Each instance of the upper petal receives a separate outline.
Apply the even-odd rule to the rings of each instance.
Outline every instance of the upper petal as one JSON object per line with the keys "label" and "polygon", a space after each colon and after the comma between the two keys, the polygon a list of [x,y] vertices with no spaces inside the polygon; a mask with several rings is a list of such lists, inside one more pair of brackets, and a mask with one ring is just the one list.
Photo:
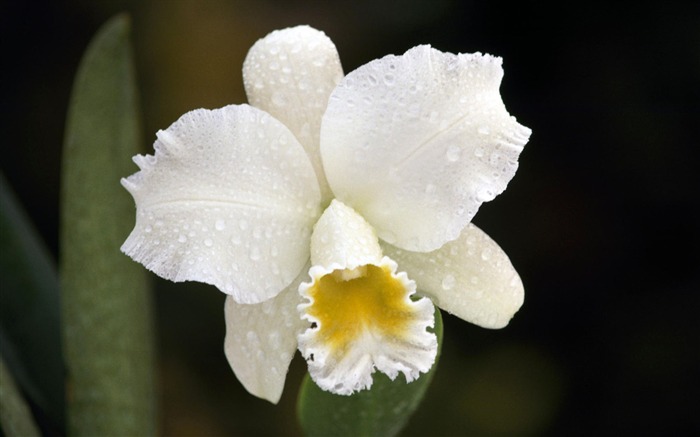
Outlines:
{"label": "upper petal", "polygon": [[166,130],[158,132],[154,156],[137,155],[133,159],[142,170],[121,181],[135,199],[137,211],[135,228],[122,246],[124,252],[162,277],[175,281],[194,280],[214,285],[241,303],[257,303],[276,295],[296,277],[309,256],[309,240],[313,225],[319,214],[320,193],[311,165],[305,152],[288,129],[264,111],[245,105],[232,106],[214,110],[195,110],[184,115]]}
{"label": "upper petal", "polygon": [[275,31],[256,42],[249,52],[243,66],[243,75],[245,88],[250,104],[266,111],[285,124],[294,133],[309,155],[317,175],[325,205],[330,201],[331,196],[321,162],[319,150],[319,135],[322,116],[326,108],[330,94],[342,77],[343,73],[336,47],[324,33],[308,26],[298,26],[291,28]]}
{"label": "upper petal", "polygon": [[499,93],[499,87],[503,72],[500,59],[489,55],[444,53],[427,46],[418,46],[399,56],[388,56],[365,65],[347,75],[332,94],[321,127],[321,152],[328,181],[336,197],[359,212],[375,227],[380,238],[406,250],[430,251],[457,237],[482,204],[503,191],[517,169],[517,159],[531,132],[507,113]]}
{"label": "upper petal", "polygon": [[437,306],[467,321],[485,328],[503,328],[523,304],[524,292],[522,281],[504,251],[486,234],[470,222],[457,240],[448,243],[436,251],[425,253],[405,251],[387,244],[382,245],[385,253],[396,261],[403,270],[415,280],[419,291],[428,294]]}

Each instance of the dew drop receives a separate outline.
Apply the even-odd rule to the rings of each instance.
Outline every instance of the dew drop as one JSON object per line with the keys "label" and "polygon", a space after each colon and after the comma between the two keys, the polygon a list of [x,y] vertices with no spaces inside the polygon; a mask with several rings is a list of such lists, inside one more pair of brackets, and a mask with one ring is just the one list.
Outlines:
{"label": "dew drop", "polygon": [[152,231],[152,227],[149,225],[145,227],[144,231],[147,233],[153,232]]}
{"label": "dew drop", "polygon": [[277,92],[278,93],[274,93],[271,100],[274,105],[279,107],[283,107],[287,105],[287,99],[285,95],[283,93]]}
{"label": "dew drop", "polygon": [[184,235],[180,235],[178,238],[178,242],[183,243],[185,243],[187,241],[187,237]]}
{"label": "dew drop", "polygon": [[483,148],[479,147],[477,147],[474,151],[474,155],[475,157],[480,158],[484,156],[484,152]]}
{"label": "dew drop", "polygon": [[281,346],[281,340],[280,335],[278,332],[274,331],[268,335],[268,341],[270,345],[274,349],[279,349]]}
{"label": "dew drop", "polygon": [[461,152],[461,150],[458,146],[452,145],[451,145],[447,148],[446,152],[446,156],[447,160],[451,162],[455,162],[459,160]]}
{"label": "dew drop", "polygon": [[492,254],[490,249],[485,249],[481,252],[481,256],[482,260],[486,261],[490,259]]}
{"label": "dew drop", "polygon": [[519,276],[517,275],[513,275],[509,284],[512,287],[516,287],[520,282]]}
{"label": "dew drop", "polygon": [[211,247],[213,245],[213,241],[210,239],[205,239],[204,241],[204,245],[208,247]]}
{"label": "dew drop", "polygon": [[225,228],[225,221],[222,219],[217,219],[215,223],[215,229],[219,231],[223,231]]}
{"label": "dew drop", "polygon": [[492,313],[488,316],[487,321],[487,323],[490,325],[496,325],[499,319],[499,317],[497,313]]}
{"label": "dew drop", "polygon": [[450,274],[447,274],[442,281],[441,285],[443,289],[448,290],[453,288],[456,283],[456,280],[454,276]]}
{"label": "dew drop", "polygon": [[259,248],[257,247],[253,247],[251,250],[249,255],[251,260],[256,261],[260,260],[261,256],[261,253]]}
{"label": "dew drop", "polygon": [[485,126],[482,126],[477,129],[477,132],[482,135],[488,135],[490,134],[490,130],[489,128]]}

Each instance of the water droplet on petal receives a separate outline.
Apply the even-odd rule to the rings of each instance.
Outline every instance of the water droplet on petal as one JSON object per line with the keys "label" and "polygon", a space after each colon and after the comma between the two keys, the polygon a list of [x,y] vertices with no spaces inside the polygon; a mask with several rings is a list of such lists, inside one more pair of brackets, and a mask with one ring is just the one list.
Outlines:
{"label": "water droplet on petal", "polygon": [[283,107],[287,105],[287,99],[286,97],[283,93],[277,92],[275,93],[274,93],[271,100],[274,105],[279,107]]}
{"label": "water droplet on petal", "polygon": [[442,281],[441,285],[443,289],[448,290],[453,288],[456,283],[456,280],[454,276],[450,274],[447,274]]}
{"label": "water droplet on petal", "polygon": [[520,282],[519,276],[517,275],[513,275],[509,284],[512,288],[513,287],[517,286]]}
{"label": "water droplet on petal", "polygon": [[461,149],[457,146],[453,145],[449,145],[446,151],[446,156],[447,160],[451,162],[455,162],[459,160],[461,152]]}
{"label": "water droplet on petal", "polygon": [[482,260],[486,261],[490,259],[492,254],[490,249],[484,249],[481,254],[481,256]]}
{"label": "water droplet on petal", "polygon": [[213,241],[210,239],[205,239],[204,241],[204,245],[208,247],[211,247],[213,245]]}
{"label": "water droplet on petal", "polygon": [[215,229],[219,231],[221,231],[225,229],[225,221],[222,219],[217,219],[215,223]]}
{"label": "water droplet on petal", "polygon": [[180,235],[178,238],[178,242],[183,243],[185,243],[187,241],[187,237],[184,235]]}

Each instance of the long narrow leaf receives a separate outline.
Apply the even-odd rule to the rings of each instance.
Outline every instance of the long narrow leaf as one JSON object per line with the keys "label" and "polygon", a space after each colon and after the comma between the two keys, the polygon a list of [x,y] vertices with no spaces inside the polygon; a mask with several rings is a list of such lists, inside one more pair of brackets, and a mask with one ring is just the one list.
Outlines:
{"label": "long narrow leaf", "polygon": [[129,34],[130,26],[128,17],[122,15],[112,19],[101,29],[88,48],[76,76],[69,111],[64,149],[62,191],[61,276],[65,351],[68,369],[68,403],[69,433],[73,435],[151,435],[155,433],[153,371],[153,348],[150,292],[147,286],[145,271],[118,251],[134,220],[134,204],[119,183],[120,178],[132,172],[131,157],[140,150],[140,128]]}
{"label": "long narrow leaf", "polygon": [[39,430],[34,422],[28,406],[20,394],[19,390],[16,385],[14,379],[5,365],[4,361],[0,356],[0,429],[9,437],[19,436],[28,437],[39,436]]}
{"label": "long narrow leaf", "polygon": [[59,316],[59,286],[55,264],[11,190],[4,176],[0,176],[0,352],[14,378],[36,407],[42,411],[53,429],[62,430],[64,425],[64,368],[61,347]]}
{"label": "long narrow leaf", "polygon": [[430,371],[413,382],[407,384],[400,375],[396,380],[392,381],[384,374],[375,373],[372,388],[349,396],[334,395],[320,389],[307,375],[302,385],[299,398],[298,411],[300,422],[306,436],[392,436],[399,432],[419,405],[429,385],[436,368],[442,343],[442,320],[440,312],[436,307],[435,312],[435,332],[438,338],[438,358]]}

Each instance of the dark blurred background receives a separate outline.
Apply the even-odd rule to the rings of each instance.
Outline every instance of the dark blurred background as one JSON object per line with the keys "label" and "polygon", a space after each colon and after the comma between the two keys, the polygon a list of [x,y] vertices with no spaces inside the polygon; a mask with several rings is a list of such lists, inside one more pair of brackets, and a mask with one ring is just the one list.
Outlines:
{"label": "dark blurred background", "polygon": [[[520,169],[506,192],[482,208],[474,221],[503,247],[524,279],[526,303],[507,328],[489,332],[446,315],[443,359],[424,403],[403,434],[407,435],[684,435],[700,430],[700,324],[699,221],[700,2],[636,2],[626,6],[614,4],[518,2],[337,0],[333,1],[116,0],[8,1],[0,3],[2,118],[2,169],[54,256],[58,251],[60,157],[70,88],[81,54],[100,25],[117,12],[130,12],[142,103],[145,144],[149,152],[157,129],[165,128],[187,110],[245,102],[240,70],[247,49],[271,30],[306,23],[326,32],[336,44],[346,72],[388,53],[400,54],[421,42],[451,52],[486,52],[504,57],[505,76],[501,89],[507,109],[534,132],[520,160]],[[299,435],[293,408],[305,363],[296,356],[281,403],[276,407],[248,395],[230,371],[223,353],[223,295],[210,287],[154,281],[156,292],[161,434],[166,435]]]}

